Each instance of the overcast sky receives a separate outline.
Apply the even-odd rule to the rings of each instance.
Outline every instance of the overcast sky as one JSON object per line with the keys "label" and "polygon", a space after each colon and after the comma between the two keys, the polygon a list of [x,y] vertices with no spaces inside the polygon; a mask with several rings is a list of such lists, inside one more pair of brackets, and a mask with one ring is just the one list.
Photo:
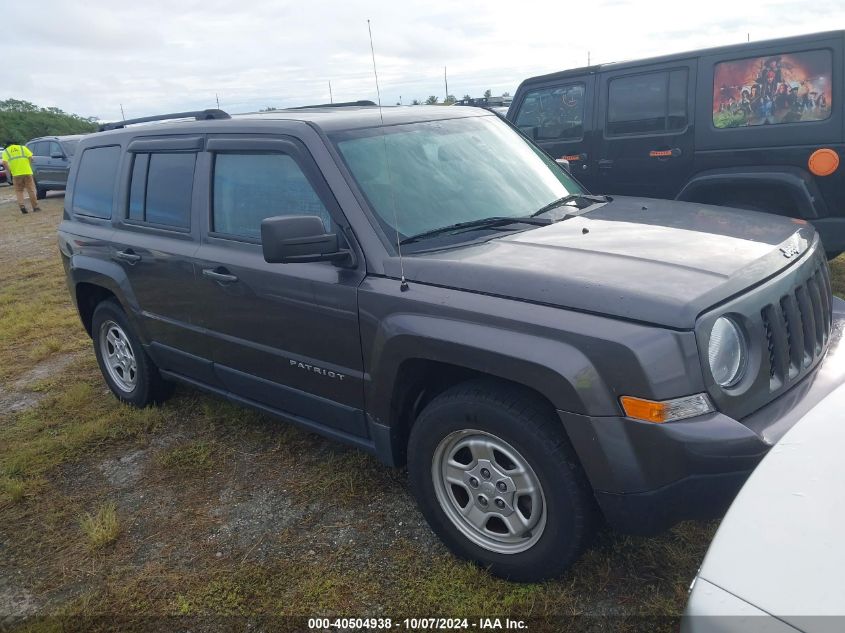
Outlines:
{"label": "overcast sky", "polygon": [[845,0],[764,1],[718,0],[594,0],[570,1],[416,0],[323,2],[319,0],[247,0],[150,0],[127,2],[119,0],[33,0],[14,3],[4,0],[0,11],[5,28],[0,46],[0,98],[14,97],[105,120],[119,119],[121,102],[127,118],[162,112],[214,107],[217,94],[222,108],[232,113],[329,101],[329,80],[335,101],[376,98],[366,21],[371,19],[383,105],[445,95],[443,67],[448,66],[449,92],[455,95],[513,92],[523,77],[586,65],[588,50],[594,63],[624,60],[745,41],[749,32],[752,40],[845,28]]}

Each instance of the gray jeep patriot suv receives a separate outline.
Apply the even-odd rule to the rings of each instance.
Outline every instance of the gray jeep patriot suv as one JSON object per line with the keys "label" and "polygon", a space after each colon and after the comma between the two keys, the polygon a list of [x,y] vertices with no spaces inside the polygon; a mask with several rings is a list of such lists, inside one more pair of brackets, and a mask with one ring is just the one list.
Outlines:
{"label": "gray jeep patriot suv", "polygon": [[[845,302],[833,298],[824,251],[812,226],[801,220],[676,201],[590,195],[552,160],[501,118],[477,108],[320,107],[232,117],[219,110],[125,122],[81,140],[71,172],[58,240],[70,290],[106,381],[117,398],[139,407],[162,401],[174,380],[192,385],[371,452],[389,466],[407,465],[411,489],[432,528],[455,553],[514,580],[535,580],[559,574],[573,563],[602,519],[623,532],[654,533],[682,519],[718,516],[761,457],[801,415],[845,380]],[[166,124],[129,125],[179,116]]]}

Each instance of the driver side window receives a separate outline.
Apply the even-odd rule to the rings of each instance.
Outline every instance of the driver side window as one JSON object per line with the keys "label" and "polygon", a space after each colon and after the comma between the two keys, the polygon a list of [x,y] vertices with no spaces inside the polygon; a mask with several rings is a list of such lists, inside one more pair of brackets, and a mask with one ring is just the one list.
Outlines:
{"label": "driver side window", "polygon": [[212,230],[217,233],[254,240],[260,240],[260,225],[264,218],[285,215],[315,215],[321,218],[328,233],[332,227],[330,215],[300,167],[291,156],[279,153],[219,153],[215,155],[213,195]]}
{"label": "driver side window", "polygon": [[520,107],[516,120],[517,127],[534,140],[580,140],[583,136],[584,96],[584,84],[578,83],[569,85],[546,88],[527,93]]}

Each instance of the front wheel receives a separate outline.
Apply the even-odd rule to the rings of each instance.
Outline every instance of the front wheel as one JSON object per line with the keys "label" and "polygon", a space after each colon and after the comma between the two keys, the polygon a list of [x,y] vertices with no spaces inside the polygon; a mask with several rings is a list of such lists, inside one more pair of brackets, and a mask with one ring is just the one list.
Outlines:
{"label": "front wheel", "polygon": [[47,195],[47,190],[36,186],[36,198],[39,200],[45,199]]}
{"label": "front wheel", "polygon": [[94,312],[92,322],[92,335],[96,357],[102,373],[110,389],[117,398],[126,403],[138,407],[142,407],[161,402],[172,393],[172,385],[163,380],[152,360],[147,355],[121,307],[114,300],[106,300],[99,304]]}
{"label": "front wheel", "polygon": [[455,554],[489,569],[495,575],[519,581],[532,582],[560,575],[575,562],[593,532],[595,512],[591,489],[551,407],[527,390],[496,381],[472,381],[448,390],[430,402],[414,424],[408,446],[408,466],[411,488],[430,526]]}

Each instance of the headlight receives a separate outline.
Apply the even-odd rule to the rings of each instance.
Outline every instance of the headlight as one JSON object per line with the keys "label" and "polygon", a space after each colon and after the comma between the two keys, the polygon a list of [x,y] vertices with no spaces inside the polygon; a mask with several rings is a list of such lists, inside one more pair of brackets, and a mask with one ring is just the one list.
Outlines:
{"label": "headlight", "polygon": [[711,331],[708,354],[710,367],[713,378],[721,387],[729,387],[734,385],[741,379],[745,369],[747,354],[747,345],[744,337],[738,325],[731,319],[727,317],[720,317],[714,323]]}

